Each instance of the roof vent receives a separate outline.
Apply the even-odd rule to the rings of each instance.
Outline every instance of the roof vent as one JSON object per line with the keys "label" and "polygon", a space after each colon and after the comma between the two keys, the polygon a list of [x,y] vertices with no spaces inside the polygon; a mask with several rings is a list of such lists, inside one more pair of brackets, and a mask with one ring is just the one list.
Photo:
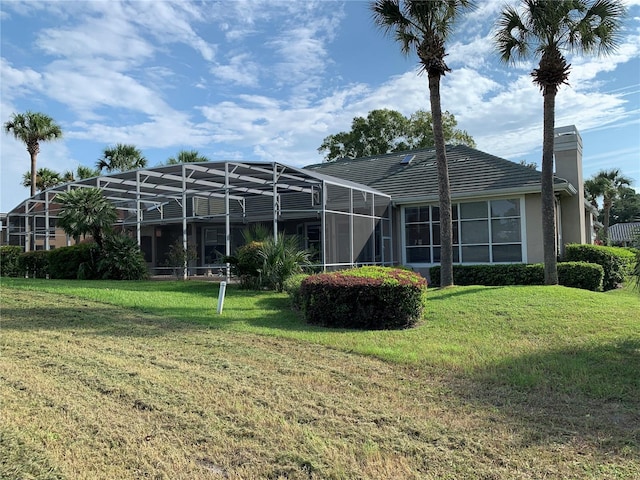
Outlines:
{"label": "roof vent", "polygon": [[408,154],[402,159],[400,163],[403,165],[409,165],[416,155],[414,154]]}

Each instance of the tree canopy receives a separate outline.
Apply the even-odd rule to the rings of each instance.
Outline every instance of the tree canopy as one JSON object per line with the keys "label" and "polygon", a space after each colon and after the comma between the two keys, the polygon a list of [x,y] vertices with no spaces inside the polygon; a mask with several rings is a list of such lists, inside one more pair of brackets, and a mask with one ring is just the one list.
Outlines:
{"label": "tree canopy", "polygon": [[56,200],[62,205],[58,220],[58,226],[68,234],[76,239],[87,234],[91,234],[98,246],[102,247],[105,233],[110,232],[117,217],[116,209],[103,195],[102,191],[97,188],[79,188],[58,194]]}
{"label": "tree canopy", "polygon": [[[432,116],[430,112],[420,109],[407,118],[398,111],[387,109],[377,109],[369,112],[366,118],[358,116],[353,119],[350,131],[333,134],[326,137],[318,149],[319,153],[325,153],[325,161],[333,161],[339,158],[356,158],[414,149],[434,146],[433,125]],[[465,131],[456,128],[457,124],[454,115],[448,112],[443,112],[443,129],[446,142],[450,144],[462,144],[475,147],[475,143],[472,137]]]}
{"label": "tree canopy", "polygon": [[103,152],[103,156],[96,162],[96,168],[101,171],[106,169],[107,172],[114,172],[132,170],[145,167],[147,165],[147,161],[140,150],[133,145],[127,144],[118,144],[114,147],[106,147]]}
{"label": "tree canopy", "polygon": [[[36,189],[41,192],[48,189],[63,183],[65,183],[65,178],[59,173],[47,168],[39,168],[36,173]],[[29,170],[23,174],[23,180],[22,185],[26,187],[31,187],[31,172]]]}
{"label": "tree canopy", "polygon": [[29,186],[31,191],[31,196],[35,195],[37,186],[37,157],[40,151],[40,142],[60,139],[62,136],[62,131],[60,127],[52,118],[45,114],[37,112],[28,111],[22,114],[18,114],[14,113],[9,121],[5,122],[4,127],[6,133],[13,134],[14,138],[25,143],[30,156],[31,165]]}
{"label": "tree canopy", "polygon": [[210,160],[206,156],[202,155],[196,150],[180,150],[175,157],[170,157],[167,161],[166,165],[174,165],[178,164],[187,163],[206,162]]}
{"label": "tree canopy", "polygon": [[590,202],[597,208],[599,199],[602,199],[602,210],[599,216],[604,226],[603,233],[605,242],[608,242],[608,230],[610,223],[610,214],[614,205],[615,206],[623,193],[627,193],[627,199],[629,199],[628,194],[630,192],[625,192],[624,189],[629,190],[632,180],[621,173],[619,169],[612,169],[610,170],[602,170],[586,181],[584,185],[585,195]]}

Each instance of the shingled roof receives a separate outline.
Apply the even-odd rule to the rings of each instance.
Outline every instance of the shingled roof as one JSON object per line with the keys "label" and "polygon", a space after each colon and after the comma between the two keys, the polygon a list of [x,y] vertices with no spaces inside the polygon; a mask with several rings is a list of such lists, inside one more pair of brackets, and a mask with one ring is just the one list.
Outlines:
{"label": "shingled roof", "polygon": [[[395,202],[432,201],[438,199],[438,187],[435,148],[422,149],[354,159],[345,158],[333,162],[311,165],[305,168],[328,175],[367,185],[391,196]],[[541,190],[541,172],[463,145],[447,146],[447,157],[452,198],[456,199],[503,194],[535,193]],[[555,178],[555,191],[565,191],[570,194],[575,193],[575,188],[564,179]],[[403,159],[407,159],[414,154],[412,161],[403,163]]]}

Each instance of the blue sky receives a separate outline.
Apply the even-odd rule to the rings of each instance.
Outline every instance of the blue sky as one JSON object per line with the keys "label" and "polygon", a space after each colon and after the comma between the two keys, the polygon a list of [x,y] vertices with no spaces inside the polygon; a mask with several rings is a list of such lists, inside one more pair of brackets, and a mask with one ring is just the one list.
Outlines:
{"label": "blue sky", "polygon": [[[150,1],[3,1],[0,5],[1,56],[0,71],[0,116],[3,124],[13,112],[39,111],[54,117],[64,129],[64,141],[42,144],[37,166],[62,171],[85,165],[93,166],[106,145],[133,143],[141,149],[152,167],[183,149],[194,149],[214,160],[264,160],[302,166],[322,161],[317,149],[326,135],[349,129],[353,117],[380,108],[391,108],[408,115],[419,109],[429,109],[427,76],[418,76],[416,57],[402,57],[398,45],[373,25],[367,2],[238,0],[190,2]],[[442,107],[455,115],[459,127],[473,136],[479,149],[514,161],[541,162],[542,96],[529,75],[535,64],[530,62],[508,67],[498,62],[492,44],[492,27],[505,0],[485,0],[458,25],[457,34],[448,45],[450,73],[442,79]],[[586,179],[601,169],[620,168],[640,192],[640,0],[631,0],[620,47],[615,55],[603,58],[567,56],[572,65],[569,85],[561,88],[557,97],[556,126],[576,125],[584,140],[583,166]],[[0,211],[8,211],[28,196],[28,190],[20,185],[22,174],[30,168],[25,146],[4,133],[0,137]]]}

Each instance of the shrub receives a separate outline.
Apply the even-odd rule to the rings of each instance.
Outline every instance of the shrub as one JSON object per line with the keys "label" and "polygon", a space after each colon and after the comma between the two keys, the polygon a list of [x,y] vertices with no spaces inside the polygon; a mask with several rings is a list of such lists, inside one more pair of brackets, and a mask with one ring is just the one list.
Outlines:
{"label": "shrub", "polygon": [[[491,286],[514,285],[544,285],[544,264],[488,264],[486,265],[454,265],[454,281],[456,285],[478,285]],[[602,289],[601,266],[584,262],[563,262],[558,264],[559,284],[570,287],[580,288],[597,291]],[[440,266],[430,268],[430,276],[432,284],[439,284],[440,274]]]}
{"label": "shrub", "polygon": [[593,291],[602,291],[604,272],[603,266],[597,264],[584,262],[563,262],[557,264],[559,284],[565,286],[569,287],[585,289]]}
{"label": "shrub", "polygon": [[98,275],[103,279],[120,280],[140,280],[148,278],[147,264],[136,240],[126,235],[117,234],[107,236],[104,240],[104,244],[100,254],[97,266]]}
{"label": "shrub", "polygon": [[[66,247],[59,247],[49,252],[49,270],[50,278],[59,279],[75,279],[79,278],[88,279],[95,278],[95,274],[90,274],[91,270],[95,270],[95,259],[97,259],[97,248],[96,244],[92,242],[88,242]],[[81,269],[83,273],[79,275]]]}
{"label": "shrub", "polygon": [[[513,285],[544,285],[544,270],[542,264],[492,264],[488,265],[453,265],[454,281],[456,285],[483,285],[490,286]],[[440,281],[440,266],[435,266],[430,269],[430,280],[432,284],[439,285]]]}
{"label": "shrub", "polygon": [[381,267],[363,267],[349,270],[313,275],[303,280],[300,292],[305,319],[308,323],[332,327],[368,329],[387,329],[411,327],[422,318],[427,281],[418,274],[405,270]]}
{"label": "shrub", "polygon": [[49,257],[50,251],[42,250],[32,251],[21,253],[19,260],[19,267],[20,271],[25,273],[28,276],[32,278],[45,278],[49,272]]}
{"label": "shrub", "polygon": [[301,285],[304,280],[311,275],[300,273],[291,276],[284,281],[283,286],[283,291],[289,295],[291,302],[292,308],[296,310],[301,310],[302,306]]}
{"label": "shrub", "polygon": [[268,288],[278,291],[282,291],[284,283],[291,276],[302,272],[302,267],[310,264],[310,256],[307,251],[299,247],[300,243],[298,237],[279,234],[277,239],[269,238],[263,242],[258,250],[259,256],[262,261],[261,276],[262,284]]}
{"label": "shrub", "polygon": [[256,289],[261,288],[261,276],[262,260],[260,254],[260,249],[263,242],[252,241],[238,248],[235,255],[225,259],[231,266],[233,274],[239,278],[241,288]]}
{"label": "shrub", "polygon": [[174,243],[170,245],[169,251],[166,256],[166,265],[173,268],[173,273],[176,278],[179,279],[184,275],[184,267],[189,265],[189,262],[198,259],[197,247],[192,243],[188,243],[185,250],[182,239],[177,239]]}
{"label": "shrub", "polygon": [[632,252],[624,248],[593,245],[574,244],[570,244],[565,246],[565,261],[572,261],[585,262],[598,264],[602,266],[604,271],[603,288],[605,291],[610,290],[615,288],[624,281],[625,277],[631,273],[635,257]]}
{"label": "shrub", "polygon": [[24,274],[20,270],[19,258],[23,251],[22,247],[11,245],[0,246],[0,275],[7,277],[16,277]]}

